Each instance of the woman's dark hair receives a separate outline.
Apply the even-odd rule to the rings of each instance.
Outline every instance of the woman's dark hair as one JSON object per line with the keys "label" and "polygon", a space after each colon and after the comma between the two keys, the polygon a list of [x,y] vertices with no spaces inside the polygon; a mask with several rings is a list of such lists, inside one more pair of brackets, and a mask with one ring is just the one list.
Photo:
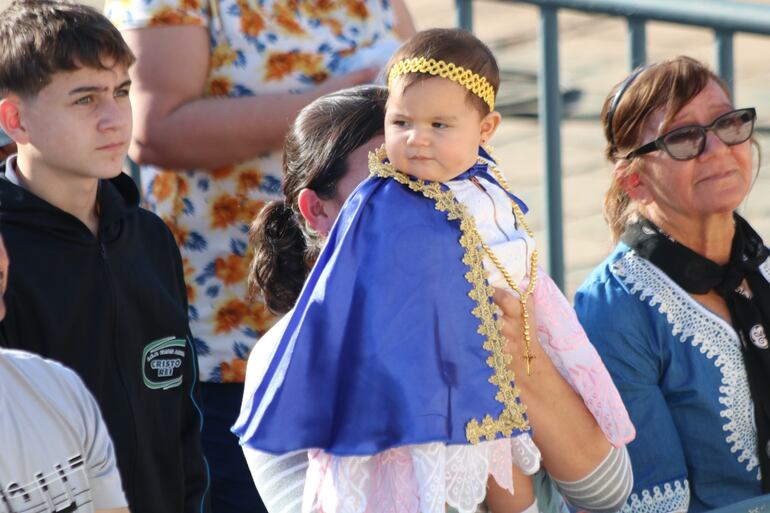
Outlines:
{"label": "woman's dark hair", "polygon": [[[678,112],[705,88],[713,80],[729,95],[729,90],[716,74],[699,61],[685,56],[679,56],[646,67],[630,80],[626,79],[615,86],[605,100],[601,115],[606,141],[605,157],[613,164],[635,148],[644,143],[641,139],[650,116],[661,108],[665,112],[664,127],[672,121]],[[604,199],[604,216],[609,226],[613,242],[617,241],[635,212],[635,206],[620,183],[621,177],[615,175]],[[639,159],[634,159],[627,168],[624,175],[630,175],[638,169]],[[625,87],[617,99],[618,91]]]}
{"label": "woman's dark hair", "polygon": [[[408,40],[396,51],[387,64],[385,77],[388,76],[392,67],[401,60],[422,57],[429,59],[440,60],[460,66],[485,78],[492,87],[496,97],[500,84],[500,74],[496,60],[491,50],[470,32],[456,28],[436,28],[418,32]],[[426,73],[408,73],[399,77],[399,85],[404,89],[417,82],[434,77]],[[483,116],[489,113],[490,109],[487,103],[469,90],[467,96],[468,100]]]}
{"label": "woman's dark hair", "polygon": [[323,96],[302,109],[287,135],[284,146],[282,188],[285,199],[268,203],[253,222],[249,234],[249,243],[255,249],[249,272],[249,292],[252,298],[261,293],[268,308],[278,315],[293,308],[310,268],[320,252],[324,240],[306,223],[299,210],[298,197],[303,189],[312,189],[322,200],[336,197],[337,184],[348,172],[346,160],[349,154],[383,131],[385,104],[387,100],[387,88],[372,85],[354,87]]}

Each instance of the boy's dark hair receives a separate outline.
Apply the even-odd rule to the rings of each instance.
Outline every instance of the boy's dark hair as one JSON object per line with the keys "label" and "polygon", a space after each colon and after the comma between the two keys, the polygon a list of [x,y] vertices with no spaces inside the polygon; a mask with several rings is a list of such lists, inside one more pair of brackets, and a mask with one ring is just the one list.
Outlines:
{"label": "boy's dark hair", "polygon": [[[441,60],[460,66],[485,78],[493,88],[496,96],[500,85],[500,74],[496,60],[491,50],[470,32],[456,28],[436,28],[419,32],[409,39],[396,51],[387,64],[385,76],[389,75],[391,68],[400,60],[423,57],[427,59]],[[400,87],[407,88],[414,83],[434,77],[426,73],[413,72],[399,76]],[[489,106],[480,98],[472,92],[468,91],[468,100],[483,116],[490,112]]]}
{"label": "boy's dark hair", "polygon": [[74,71],[81,68],[108,69],[105,63],[130,67],[136,59],[117,29],[106,17],[91,7],[62,0],[13,0],[11,4],[0,13],[0,96],[14,93],[24,97],[34,97],[48,84],[55,73],[63,71]]}

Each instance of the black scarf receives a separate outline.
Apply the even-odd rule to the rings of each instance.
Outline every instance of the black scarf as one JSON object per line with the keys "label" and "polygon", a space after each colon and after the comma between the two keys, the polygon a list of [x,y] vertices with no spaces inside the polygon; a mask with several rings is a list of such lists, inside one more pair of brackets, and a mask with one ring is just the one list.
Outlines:
{"label": "black scarf", "polygon": [[[642,218],[638,221],[629,225],[621,239],[638,254],[653,263],[690,294],[704,294],[713,289],[725,300],[731,316],[732,324],[740,337],[749,384],[754,405],[758,440],[758,454],[762,476],[763,493],[770,492],[770,445],[770,359],[767,332],[770,327],[770,285],[758,268],[768,257],[770,253],[759,236],[742,217],[735,213],[735,230],[729,262],[721,266],[673,240],[647,219]],[[750,292],[740,288],[745,278]]]}

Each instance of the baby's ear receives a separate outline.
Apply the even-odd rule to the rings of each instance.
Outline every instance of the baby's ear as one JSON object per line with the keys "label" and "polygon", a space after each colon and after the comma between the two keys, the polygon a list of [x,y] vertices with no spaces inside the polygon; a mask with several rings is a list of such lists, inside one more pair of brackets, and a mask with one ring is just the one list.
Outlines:
{"label": "baby's ear", "polygon": [[484,144],[488,142],[494,134],[499,126],[502,120],[500,113],[496,111],[491,111],[482,118],[480,126],[481,129],[480,134],[481,144]]}

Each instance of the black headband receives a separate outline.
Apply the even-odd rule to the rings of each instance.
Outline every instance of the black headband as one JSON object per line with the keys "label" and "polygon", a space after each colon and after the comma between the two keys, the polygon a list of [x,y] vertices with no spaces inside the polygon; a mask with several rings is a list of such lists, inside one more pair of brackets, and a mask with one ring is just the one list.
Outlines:
{"label": "black headband", "polygon": [[614,115],[621,98],[627,89],[641,73],[655,64],[656,63],[649,63],[651,64],[642,65],[638,67],[621,83],[612,100],[608,113],[606,126],[610,144],[614,149],[615,145],[614,132],[612,127],[612,123]]}

